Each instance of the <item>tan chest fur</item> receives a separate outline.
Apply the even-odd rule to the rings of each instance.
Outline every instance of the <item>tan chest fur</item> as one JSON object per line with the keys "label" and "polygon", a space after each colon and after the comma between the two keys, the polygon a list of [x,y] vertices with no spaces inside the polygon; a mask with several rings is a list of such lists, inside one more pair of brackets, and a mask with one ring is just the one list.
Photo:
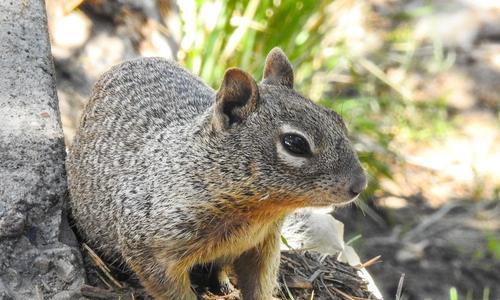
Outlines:
{"label": "tan chest fur", "polygon": [[275,223],[269,221],[264,223],[258,222],[249,222],[243,218],[239,219],[234,219],[230,221],[230,224],[223,224],[216,232],[213,239],[207,240],[207,250],[203,256],[202,260],[208,262],[216,260],[231,261],[237,258],[244,252],[254,247],[260,243],[269,235],[271,231],[278,229]]}

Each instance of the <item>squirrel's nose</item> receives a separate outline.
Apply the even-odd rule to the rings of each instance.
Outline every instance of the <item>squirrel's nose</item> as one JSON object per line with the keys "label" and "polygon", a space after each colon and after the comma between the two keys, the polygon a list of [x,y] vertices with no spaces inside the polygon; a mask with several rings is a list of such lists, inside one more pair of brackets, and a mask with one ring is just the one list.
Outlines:
{"label": "squirrel's nose", "polygon": [[363,170],[360,170],[360,172],[353,176],[349,189],[350,194],[354,197],[358,196],[361,192],[363,192],[367,185],[367,181],[366,176]]}

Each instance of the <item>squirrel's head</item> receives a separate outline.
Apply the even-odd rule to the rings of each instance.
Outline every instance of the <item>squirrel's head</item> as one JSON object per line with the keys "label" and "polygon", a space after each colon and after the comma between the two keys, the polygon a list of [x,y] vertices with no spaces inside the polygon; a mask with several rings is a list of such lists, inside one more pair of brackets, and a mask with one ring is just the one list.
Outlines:
{"label": "squirrel's head", "polygon": [[223,159],[230,162],[237,172],[229,172],[228,176],[234,176],[232,182],[242,181],[250,184],[249,188],[264,189],[268,194],[281,199],[300,202],[299,206],[326,206],[343,204],[355,199],[366,187],[366,177],[357,157],[348,139],[346,127],[338,114],[314,103],[293,89],[294,76],[291,64],[281,49],[275,47],[267,56],[262,82],[258,84],[249,74],[239,69],[234,68],[227,70],[211,111],[211,131],[224,155]]}

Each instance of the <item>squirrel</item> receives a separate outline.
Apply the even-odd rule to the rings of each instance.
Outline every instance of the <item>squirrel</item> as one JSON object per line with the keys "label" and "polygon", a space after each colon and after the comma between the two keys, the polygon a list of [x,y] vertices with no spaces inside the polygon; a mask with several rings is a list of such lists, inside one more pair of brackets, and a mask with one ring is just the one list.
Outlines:
{"label": "squirrel", "polygon": [[270,300],[276,287],[280,256],[280,228],[285,217],[299,208],[310,207],[341,206],[355,199],[366,188],[366,175],[348,139],[346,126],[338,114],[311,101],[294,90],[294,73],[290,62],[281,49],[273,48],[266,58],[262,82],[258,83],[247,72],[237,68],[229,68],[225,73],[219,90],[215,91],[176,63],[159,58],[142,58],[125,62],[112,68],[99,79],[86,106],[67,161],[70,208],[77,230],[83,239],[106,257],[121,258],[139,278],[148,293],[156,299],[169,300],[195,300],[196,295],[191,288],[189,273],[195,266],[215,264],[221,284],[227,284],[226,266],[231,266],[237,278],[237,285],[244,300]]}

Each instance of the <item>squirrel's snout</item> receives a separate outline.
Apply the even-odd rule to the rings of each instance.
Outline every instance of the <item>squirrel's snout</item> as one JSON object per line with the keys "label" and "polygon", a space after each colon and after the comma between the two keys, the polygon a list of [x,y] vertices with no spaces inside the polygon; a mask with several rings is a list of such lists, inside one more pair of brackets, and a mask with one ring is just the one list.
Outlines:
{"label": "squirrel's snout", "polygon": [[364,171],[361,169],[352,177],[351,182],[349,186],[349,192],[353,198],[357,196],[362,192],[364,191],[367,186],[367,179]]}

